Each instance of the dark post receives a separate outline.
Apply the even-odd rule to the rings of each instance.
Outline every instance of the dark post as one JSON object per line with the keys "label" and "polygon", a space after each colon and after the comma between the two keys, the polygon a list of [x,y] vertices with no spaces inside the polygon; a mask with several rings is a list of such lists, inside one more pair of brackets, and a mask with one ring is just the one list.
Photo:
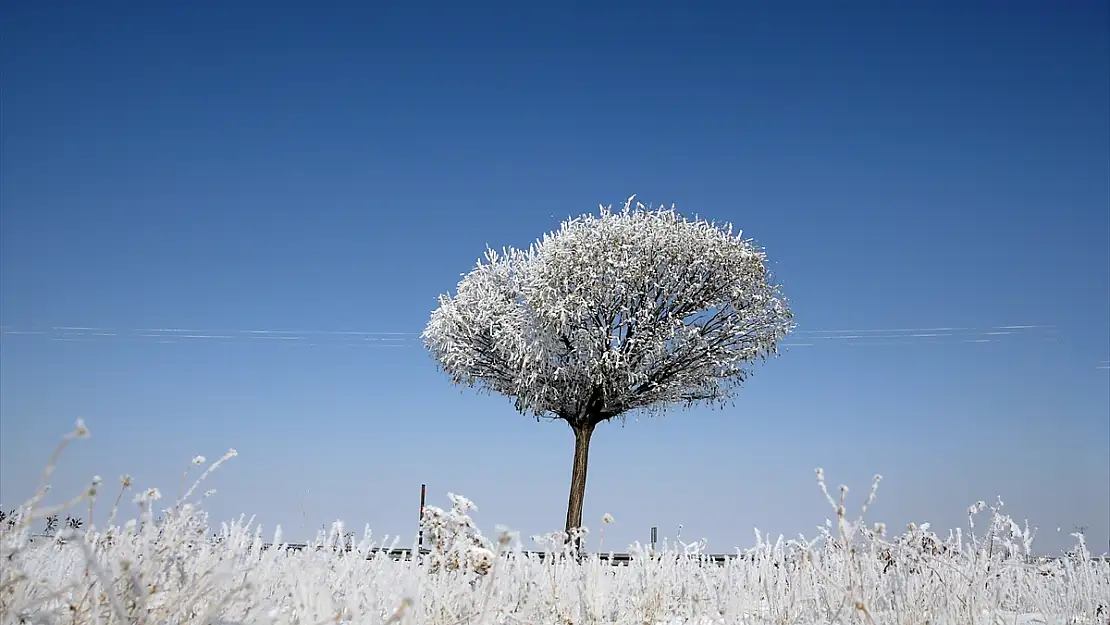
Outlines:
{"label": "dark post", "polygon": [[426,498],[426,484],[421,485],[420,499],[419,520],[418,549],[423,547],[423,530],[422,526],[423,518],[423,514]]}
{"label": "dark post", "polygon": [[657,540],[657,527],[652,525],[650,532],[650,539],[652,552],[654,553]]}

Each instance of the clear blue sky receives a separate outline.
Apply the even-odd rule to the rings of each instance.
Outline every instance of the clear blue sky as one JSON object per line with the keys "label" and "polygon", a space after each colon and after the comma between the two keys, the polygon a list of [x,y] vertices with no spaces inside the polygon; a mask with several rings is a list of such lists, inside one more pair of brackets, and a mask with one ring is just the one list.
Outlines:
{"label": "clear blue sky", "polygon": [[760,367],[732,407],[601,426],[594,437],[585,512],[589,524],[612,512],[606,545],[620,550],[657,524],[661,536],[707,537],[716,552],[752,544],[752,526],[778,534],[810,533],[830,514],[813,481],[817,465],[862,498],[873,472],[886,476],[873,516],[897,528],[914,519],[945,528],[963,523],[968,504],[1000,495],[1015,515],[1041,527],[1042,549],[1065,547],[1056,529],[1085,525],[1098,552],[1110,539],[1110,197],[1110,16],[1106,2],[929,2],[736,3],[691,8],[675,3],[584,3],[557,8],[525,3],[399,8],[378,3],[301,3],[301,8],[243,3],[8,3],[0,20],[3,102],[0,502],[9,507],[30,493],[55,441],[83,416],[94,436],[66,453],[55,479],[60,497],[99,473],[111,487],[124,471],[172,496],[189,458],[237,448],[241,455],[212,479],[216,519],[247,513],[300,539],[334,518],[411,538],[420,483],[427,483],[433,505],[453,490],[476,500],[487,533],[499,522],[529,535],[562,528],[573,446],[570,428],[520,417],[507,400],[459,391],[440,373],[417,339],[440,293],[450,291],[487,246],[525,246],[562,220],[629,196],[734,223],[766,247],[800,323],[789,353]]}

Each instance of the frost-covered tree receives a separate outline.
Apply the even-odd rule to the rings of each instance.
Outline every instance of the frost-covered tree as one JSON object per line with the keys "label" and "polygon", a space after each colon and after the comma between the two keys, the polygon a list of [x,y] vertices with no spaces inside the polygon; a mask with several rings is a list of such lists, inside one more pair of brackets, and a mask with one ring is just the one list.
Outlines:
{"label": "frost-covered tree", "polygon": [[597,425],[637,410],[660,413],[672,405],[725,404],[750,374],[752,364],[777,353],[777,345],[793,328],[792,315],[779,286],[772,282],[764,252],[727,225],[683,217],[672,208],[653,209],[634,202],[634,195],[619,212],[603,206],[598,216],[586,215],[563,222],[559,230],[546,235],[525,250],[490,251],[458,284],[455,296],[443,295],[423,334],[424,343],[453,382],[513,398],[517,411],[535,418],[566,421],[574,432],[575,446],[566,528],[568,535],[581,525],[590,438]]}

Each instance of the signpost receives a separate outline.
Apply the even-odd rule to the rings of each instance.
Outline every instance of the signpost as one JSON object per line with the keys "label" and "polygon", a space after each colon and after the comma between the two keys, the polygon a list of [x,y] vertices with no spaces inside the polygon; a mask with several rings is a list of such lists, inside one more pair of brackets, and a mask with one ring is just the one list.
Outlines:
{"label": "signpost", "polygon": [[421,483],[420,496],[420,504],[418,522],[418,548],[423,548],[423,515],[426,498],[426,485]]}

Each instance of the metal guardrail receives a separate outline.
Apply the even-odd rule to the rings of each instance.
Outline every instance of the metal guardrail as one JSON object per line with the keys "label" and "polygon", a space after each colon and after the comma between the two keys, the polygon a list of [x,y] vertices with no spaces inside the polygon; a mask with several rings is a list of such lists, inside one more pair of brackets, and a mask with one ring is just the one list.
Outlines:
{"label": "metal guardrail", "polygon": [[[403,548],[389,549],[377,547],[369,549],[366,553],[366,559],[371,559],[379,555],[383,555],[397,561],[411,560],[414,551],[409,548]],[[633,560],[634,556],[628,553],[619,553],[599,552],[584,554],[590,556],[597,557],[600,561],[609,563],[613,565],[626,565]],[[565,554],[540,551],[514,551],[503,555],[507,556],[519,554],[523,556],[537,559],[541,561],[553,556],[558,559],[566,558]],[[687,556],[693,559],[718,564],[724,563],[742,556],[722,554],[702,554],[695,556]],[[292,543],[283,545],[286,550],[299,551],[310,549],[311,545],[300,543]],[[419,550],[419,556],[431,554],[431,550],[424,548]],[[335,551],[352,552],[352,548],[337,549],[333,547],[329,549]],[[265,544],[262,549],[274,548],[273,544]],[[316,547],[317,550],[327,550],[327,547]]]}
{"label": "metal guardrail", "polygon": [[[658,552],[657,557],[682,557],[701,562],[721,565],[734,560],[746,560],[748,556],[741,554],[701,554],[685,555],[674,552]],[[373,547],[366,551],[365,559],[369,560],[379,555],[383,555],[395,561],[412,560],[413,548],[393,548]],[[604,552],[588,552],[582,555],[589,557],[595,557],[600,561],[616,566],[627,565],[638,557],[628,553]],[[355,550],[351,547],[342,548],[318,546],[302,543],[286,543],[278,546],[291,551],[302,551],[312,548],[321,551],[325,550],[349,553]],[[540,551],[510,551],[502,557],[520,555],[543,561],[553,556],[559,560],[569,557],[565,554]],[[1067,555],[1054,555],[1028,558],[1030,564],[1042,563],[1065,559]],[[1089,560],[1095,563],[1110,562],[1110,555],[1090,556]],[[42,534],[35,534],[31,536],[32,541],[45,539],[56,540],[53,536]],[[417,551],[422,556],[430,554],[431,550],[422,548]],[[271,543],[264,543],[261,549],[266,550],[276,547]]]}
{"label": "metal guardrail", "polygon": [[[411,560],[413,553],[412,548],[399,548],[391,549],[376,547],[366,551],[366,560],[382,554],[394,560],[400,561]],[[609,563],[615,566],[627,565],[637,557],[629,553],[591,552],[584,555],[595,557],[600,561]],[[741,554],[698,554],[685,556],[693,560],[721,565],[734,560],[743,560],[748,558]],[[514,551],[505,555],[518,554],[543,561],[552,555],[561,560],[565,554],[540,551]],[[312,545],[301,543],[292,543],[283,545],[286,550],[299,551],[309,549]],[[1059,560],[1067,556],[1042,556],[1030,559],[1031,562],[1045,562]],[[1090,556],[1092,562],[1110,562],[1110,556]],[[418,550],[419,555],[428,555],[431,551],[425,548]],[[337,549],[333,547],[329,550],[335,551],[352,552],[352,548]],[[679,555],[672,552],[662,552],[661,556]],[[262,549],[274,548],[273,544],[265,544]],[[319,550],[329,549],[324,547],[315,547]]]}

